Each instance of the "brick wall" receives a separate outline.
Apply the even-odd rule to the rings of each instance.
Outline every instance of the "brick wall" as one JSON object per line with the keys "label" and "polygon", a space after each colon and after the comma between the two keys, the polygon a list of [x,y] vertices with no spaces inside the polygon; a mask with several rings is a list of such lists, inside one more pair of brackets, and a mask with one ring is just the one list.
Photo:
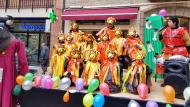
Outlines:
{"label": "brick wall", "polygon": [[[170,5],[166,4],[158,5],[152,5],[140,6],[139,14],[137,19],[132,22],[134,23],[130,25],[136,27],[137,31],[140,33],[141,37],[142,38],[143,38],[144,32],[144,21],[145,17],[149,16],[154,13],[158,14],[160,9],[164,8],[167,9],[167,10],[170,16],[171,15],[182,16],[190,18],[190,10],[189,12],[190,6],[190,0],[189,3],[174,4]],[[70,7],[71,6],[104,6],[110,6],[111,8],[111,5],[118,5],[133,4],[150,3],[152,3],[148,0],[65,0],[66,8]],[[157,1],[156,3],[158,3]]]}
{"label": "brick wall", "polygon": [[141,6],[140,9],[139,15],[139,19],[138,19],[140,23],[139,26],[140,34],[143,35],[144,33],[144,26],[145,26],[143,22],[144,22],[144,20],[146,17],[151,15],[152,14],[158,14],[160,10],[164,8],[165,9],[168,11],[168,16],[178,16],[183,17],[190,18],[190,0],[189,3],[174,4],[166,5],[168,4],[164,5],[156,5],[152,6],[154,5],[146,6]]}
{"label": "brick wall", "polygon": [[62,14],[63,0],[55,0],[54,5],[55,3],[54,7],[55,13],[58,18],[58,20],[51,24],[51,41],[50,45],[51,43],[51,49],[53,45],[53,44],[57,43],[57,38],[58,34],[62,31],[62,21],[61,16]]}

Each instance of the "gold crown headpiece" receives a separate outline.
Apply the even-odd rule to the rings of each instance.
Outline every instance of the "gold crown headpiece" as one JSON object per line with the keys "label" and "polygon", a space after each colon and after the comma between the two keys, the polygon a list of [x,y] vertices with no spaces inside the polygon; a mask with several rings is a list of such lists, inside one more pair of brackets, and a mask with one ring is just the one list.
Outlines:
{"label": "gold crown headpiece", "polygon": [[127,35],[136,35],[136,31],[134,27],[131,27],[129,30]]}
{"label": "gold crown headpiece", "polygon": [[115,35],[122,35],[123,34],[120,28],[117,28],[115,31]]}
{"label": "gold crown headpiece", "polygon": [[107,23],[112,24],[116,23],[116,19],[113,17],[108,17],[107,19]]}
{"label": "gold crown headpiece", "polygon": [[76,22],[72,22],[74,23],[71,23],[71,28],[74,28],[75,29],[79,27],[77,23]]}

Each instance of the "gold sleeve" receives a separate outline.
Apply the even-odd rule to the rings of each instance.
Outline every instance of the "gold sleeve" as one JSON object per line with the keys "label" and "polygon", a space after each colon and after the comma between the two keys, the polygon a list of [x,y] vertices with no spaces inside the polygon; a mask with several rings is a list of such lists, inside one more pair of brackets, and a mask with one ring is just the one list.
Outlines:
{"label": "gold sleeve", "polygon": [[183,39],[185,42],[186,46],[190,46],[190,36],[187,32],[186,30],[183,34]]}

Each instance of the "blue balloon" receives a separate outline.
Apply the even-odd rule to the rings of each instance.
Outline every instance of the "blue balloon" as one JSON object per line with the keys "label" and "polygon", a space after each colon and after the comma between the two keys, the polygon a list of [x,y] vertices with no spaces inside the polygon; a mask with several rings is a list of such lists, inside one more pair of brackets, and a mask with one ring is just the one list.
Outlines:
{"label": "blue balloon", "polygon": [[100,94],[97,94],[94,98],[94,99],[93,103],[94,107],[103,107],[103,106],[105,102],[105,100],[104,95]]}

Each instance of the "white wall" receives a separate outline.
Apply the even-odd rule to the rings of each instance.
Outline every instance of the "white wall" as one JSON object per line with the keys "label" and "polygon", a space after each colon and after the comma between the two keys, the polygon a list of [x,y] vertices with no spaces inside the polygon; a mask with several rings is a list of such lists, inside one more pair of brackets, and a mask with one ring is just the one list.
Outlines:
{"label": "white wall", "polygon": [[50,13],[52,9],[50,7],[46,12],[46,9],[44,8],[37,8],[33,9],[33,11],[32,13],[32,9],[20,9],[20,12],[18,12],[18,9],[7,9],[7,12],[5,12],[5,9],[0,9],[0,17],[5,17],[6,15],[10,15],[14,17],[26,17],[24,18],[29,17],[37,17],[35,18],[42,17],[49,17],[49,13]]}
{"label": "white wall", "polygon": [[64,29],[64,33],[68,33],[70,29],[71,23],[71,21],[69,20],[65,20],[65,24],[64,27],[65,25]]}

